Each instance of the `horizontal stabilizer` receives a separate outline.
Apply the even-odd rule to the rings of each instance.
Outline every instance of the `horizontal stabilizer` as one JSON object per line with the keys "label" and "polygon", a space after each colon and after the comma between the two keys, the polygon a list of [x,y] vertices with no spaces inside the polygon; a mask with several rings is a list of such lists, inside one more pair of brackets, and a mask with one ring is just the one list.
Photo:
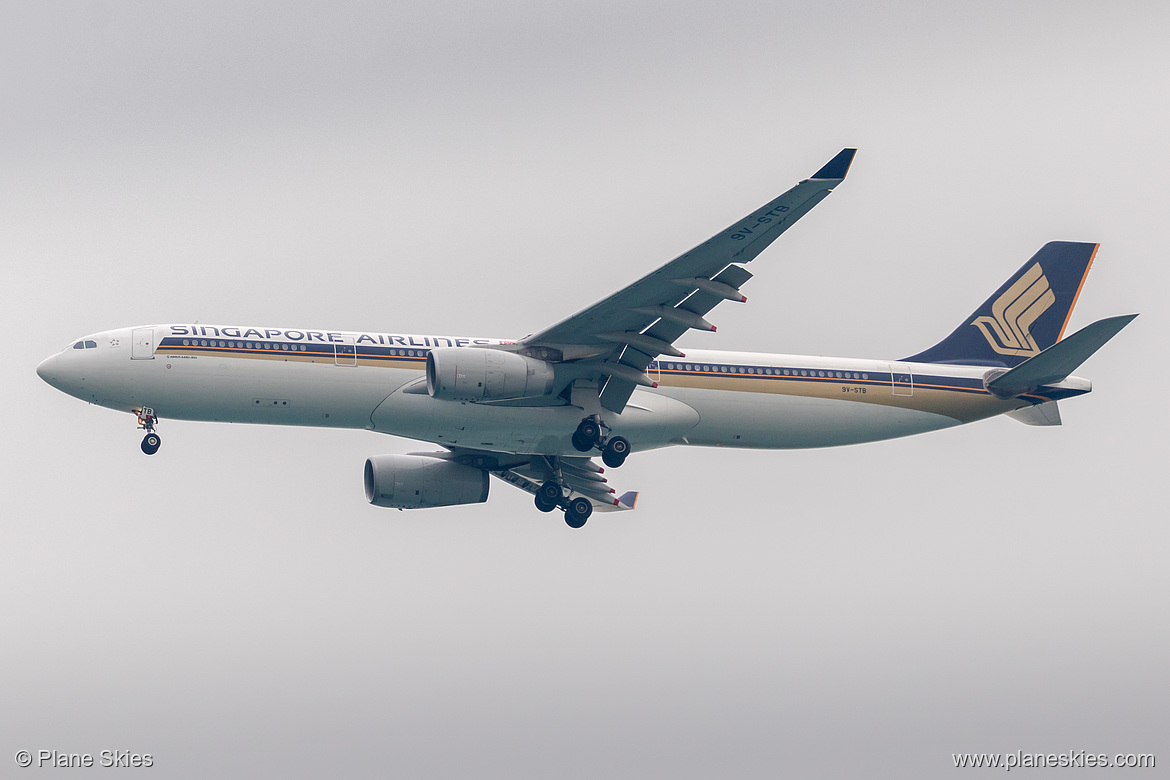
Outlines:
{"label": "horizontal stabilizer", "polygon": [[1108,318],[1095,322],[993,379],[987,383],[987,389],[994,394],[1004,397],[1010,397],[1031,391],[1042,385],[1059,383],[1064,380],[1086,360],[1138,315],[1134,314]]}
{"label": "horizontal stabilizer", "polygon": [[1059,408],[1056,401],[1051,401],[1008,412],[1007,416],[1025,424],[1035,426],[1058,426],[1062,424]]}

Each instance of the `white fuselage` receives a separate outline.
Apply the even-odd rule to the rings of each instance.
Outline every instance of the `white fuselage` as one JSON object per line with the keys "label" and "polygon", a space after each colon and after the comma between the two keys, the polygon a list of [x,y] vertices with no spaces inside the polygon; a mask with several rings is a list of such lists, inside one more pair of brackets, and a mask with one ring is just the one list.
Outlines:
{"label": "white fuselage", "polygon": [[[42,363],[37,372],[57,388],[82,400],[131,413],[149,406],[160,420],[170,419],[368,429],[447,446],[526,454],[573,453],[571,438],[583,410],[576,405],[516,406],[437,400],[425,392],[424,367],[428,348],[444,346],[494,347],[512,343],[501,340],[340,332],[177,325],[159,325],[102,332],[85,338]],[[914,364],[875,360],[691,350],[685,358],[659,358],[647,371],[659,386],[638,389],[622,413],[605,412],[604,421],[640,451],[675,444],[758,448],[799,448],[831,446],[899,437],[947,427],[1019,409],[1041,399],[999,399],[982,389],[985,367]],[[1071,395],[1088,391],[1088,382],[1071,378],[1064,383]]]}

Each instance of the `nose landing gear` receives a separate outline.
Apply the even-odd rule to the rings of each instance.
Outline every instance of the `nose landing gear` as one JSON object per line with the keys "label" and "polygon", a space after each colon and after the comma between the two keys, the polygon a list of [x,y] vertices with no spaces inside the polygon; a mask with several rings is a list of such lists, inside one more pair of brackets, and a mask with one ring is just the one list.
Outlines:
{"label": "nose landing gear", "polygon": [[148,455],[152,455],[156,453],[161,445],[161,439],[156,433],[148,433],[141,442],[141,448],[144,453]]}
{"label": "nose landing gear", "polygon": [[137,412],[138,420],[138,428],[147,432],[142,441],[141,446],[142,451],[147,455],[152,455],[156,453],[161,445],[161,439],[154,429],[157,419],[152,408],[148,407],[144,407]]}

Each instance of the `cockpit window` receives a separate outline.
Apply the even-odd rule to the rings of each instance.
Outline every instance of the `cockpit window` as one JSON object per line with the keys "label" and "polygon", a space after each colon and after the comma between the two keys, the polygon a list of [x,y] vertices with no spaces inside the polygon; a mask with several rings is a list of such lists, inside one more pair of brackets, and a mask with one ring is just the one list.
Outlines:
{"label": "cockpit window", "polygon": [[96,348],[97,346],[96,341],[88,340],[84,342],[85,349]]}
{"label": "cockpit window", "polygon": [[85,345],[83,341],[79,341],[73,345],[73,349],[83,349]]}

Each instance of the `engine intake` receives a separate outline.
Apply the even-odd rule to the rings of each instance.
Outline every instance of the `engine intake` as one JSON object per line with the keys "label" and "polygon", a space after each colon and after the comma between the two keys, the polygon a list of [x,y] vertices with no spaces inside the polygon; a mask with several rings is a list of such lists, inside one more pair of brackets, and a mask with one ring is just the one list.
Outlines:
{"label": "engine intake", "polygon": [[365,464],[364,479],[366,498],[372,505],[393,508],[423,508],[478,503],[486,501],[489,490],[488,471],[449,461],[412,455],[381,455],[368,458]]}
{"label": "engine intake", "polygon": [[466,401],[507,400],[545,396],[554,388],[554,371],[552,365],[544,361],[500,350],[457,347],[445,347],[429,350],[426,364],[427,392],[431,397],[441,400]]}

